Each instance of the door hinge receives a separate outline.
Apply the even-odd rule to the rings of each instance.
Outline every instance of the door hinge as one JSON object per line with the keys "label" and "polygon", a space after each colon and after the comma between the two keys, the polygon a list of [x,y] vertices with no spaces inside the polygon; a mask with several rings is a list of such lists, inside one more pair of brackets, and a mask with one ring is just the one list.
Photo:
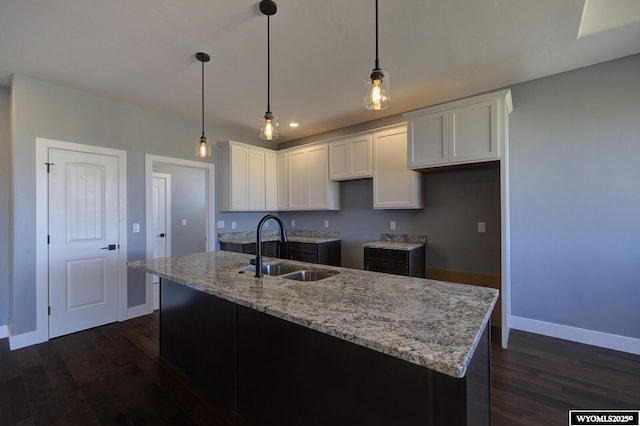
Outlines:
{"label": "door hinge", "polygon": [[48,315],[51,315],[51,308],[49,305],[48,310]]}
{"label": "door hinge", "polygon": [[50,173],[50,166],[54,165],[54,163],[45,162],[44,164],[47,166],[47,173]]}
{"label": "door hinge", "polygon": [[48,235],[47,238],[47,244],[50,244],[50,235]]}

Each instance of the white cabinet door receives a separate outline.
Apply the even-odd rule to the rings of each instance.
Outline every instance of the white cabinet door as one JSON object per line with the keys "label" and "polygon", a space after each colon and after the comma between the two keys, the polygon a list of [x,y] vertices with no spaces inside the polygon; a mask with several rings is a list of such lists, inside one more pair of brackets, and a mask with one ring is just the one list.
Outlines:
{"label": "white cabinet door", "polygon": [[440,165],[448,162],[448,136],[449,126],[447,120],[449,116],[445,113],[436,113],[415,118],[408,121],[408,164],[411,166],[421,166]]}
{"label": "white cabinet door", "polygon": [[421,175],[417,172],[412,171],[407,168],[407,129],[404,125],[374,133],[373,137],[374,151],[373,191],[374,195],[373,205],[374,209],[418,209],[422,207]]}
{"label": "white cabinet door", "polygon": [[455,109],[450,112],[450,124],[449,163],[471,162],[486,159],[497,159],[497,139],[496,134],[497,122],[496,115],[497,101],[488,101],[464,107]]}
{"label": "white cabinet door", "polygon": [[242,146],[230,145],[230,195],[231,201],[229,210],[249,210],[249,149]]}
{"label": "white cabinet door", "polygon": [[265,210],[266,206],[265,202],[266,198],[265,189],[265,156],[263,151],[251,149],[250,148],[248,158],[248,190],[249,210]]}
{"label": "white cabinet door", "polygon": [[284,152],[277,154],[277,164],[276,168],[277,176],[277,210],[289,210],[288,193],[288,153]]}
{"label": "white cabinet door", "polygon": [[329,178],[333,181],[364,178],[372,176],[372,139],[371,134],[361,134],[337,140],[329,144]]}
{"label": "white cabinet door", "polygon": [[329,180],[328,173],[328,149],[327,145],[320,145],[310,147],[307,154],[308,174],[308,203],[307,207],[310,209],[325,209],[329,207],[329,203],[328,184]]}
{"label": "white cabinet door", "polygon": [[307,149],[300,149],[288,153],[288,193],[289,209],[294,210],[305,210],[308,206],[308,174]]}
{"label": "white cabinet door", "polygon": [[277,156],[275,152],[265,151],[264,156],[265,180],[265,209],[268,211],[276,211],[278,208],[278,204],[277,200],[278,194],[277,169]]}

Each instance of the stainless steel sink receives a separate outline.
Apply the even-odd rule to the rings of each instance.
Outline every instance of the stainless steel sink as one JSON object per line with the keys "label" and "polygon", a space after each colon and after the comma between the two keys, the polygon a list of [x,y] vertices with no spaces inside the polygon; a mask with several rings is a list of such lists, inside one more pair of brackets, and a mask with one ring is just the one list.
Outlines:
{"label": "stainless steel sink", "polygon": [[[300,270],[300,267],[292,265],[280,263],[266,263],[262,265],[262,272],[266,275],[277,276],[290,273],[296,271]],[[241,268],[245,271],[255,272],[255,265],[251,265],[243,268]]]}
{"label": "stainless steel sink", "polygon": [[340,272],[321,270],[301,270],[292,273],[280,276],[280,278],[299,281],[317,281],[337,275]]}

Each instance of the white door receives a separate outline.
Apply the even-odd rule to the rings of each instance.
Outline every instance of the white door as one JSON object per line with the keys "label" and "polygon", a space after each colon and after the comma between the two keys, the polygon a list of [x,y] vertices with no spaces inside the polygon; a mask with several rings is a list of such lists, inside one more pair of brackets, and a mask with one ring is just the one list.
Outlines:
{"label": "white door", "polygon": [[[152,184],[153,221],[152,222],[152,250],[153,258],[167,257],[170,256],[170,248],[168,244],[168,232],[170,217],[169,209],[170,195],[170,183],[171,175],[162,173],[153,173]],[[156,276],[154,282],[158,281]]]}
{"label": "white door", "polygon": [[49,336],[54,337],[90,328],[118,320],[119,272],[119,206],[118,157],[57,149],[49,149],[49,160],[52,164],[49,175],[49,304],[50,308],[49,325]]}

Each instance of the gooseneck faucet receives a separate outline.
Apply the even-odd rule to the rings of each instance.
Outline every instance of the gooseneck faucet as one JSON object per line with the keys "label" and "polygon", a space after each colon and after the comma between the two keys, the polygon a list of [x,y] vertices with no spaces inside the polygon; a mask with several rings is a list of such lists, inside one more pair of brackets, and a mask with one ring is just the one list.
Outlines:
{"label": "gooseneck faucet", "polygon": [[270,219],[274,219],[278,224],[280,228],[281,243],[287,243],[287,238],[284,225],[281,219],[277,216],[269,214],[263,217],[259,222],[257,226],[256,237],[256,248],[255,271],[255,277],[260,278],[263,276],[262,271],[262,253],[261,234],[263,225]]}

